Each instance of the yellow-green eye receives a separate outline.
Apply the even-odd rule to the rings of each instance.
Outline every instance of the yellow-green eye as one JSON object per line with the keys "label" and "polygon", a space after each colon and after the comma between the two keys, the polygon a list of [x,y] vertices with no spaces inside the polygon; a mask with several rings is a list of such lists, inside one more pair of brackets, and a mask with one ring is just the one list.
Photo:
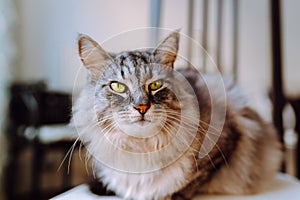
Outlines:
{"label": "yellow-green eye", "polygon": [[163,81],[162,80],[158,80],[153,82],[149,85],[150,90],[154,91],[160,89],[163,85]]}
{"label": "yellow-green eye", "polygon": [[110,84],[110,88],[114,91],[120,93],[124,93],[125,92],[127,88],[126,85],[123,84],[118,82],[113,82]]}

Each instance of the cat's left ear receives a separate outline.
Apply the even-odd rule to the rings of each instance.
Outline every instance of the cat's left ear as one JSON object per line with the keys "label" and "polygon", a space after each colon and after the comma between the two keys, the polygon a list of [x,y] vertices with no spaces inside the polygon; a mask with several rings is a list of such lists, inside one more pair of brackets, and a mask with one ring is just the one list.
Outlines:
{"label": "cat's left ear", "polygon": [[160,43],[156,48],[153,53],[155,60],[155,62],[165,65],[166,65],[172,68],[177,56],[179,45],[179,39],[180,37],[179,30],[177,30],[173,32]]}
{"label": "cat's left ear", "polygon": [[105,66],[108,66],[112,61],[112,59],[108,53],[96,42],[93,39],[86,35],[80,34],[78,38],[78,47],[79,53],[81,60],[85,67],[89,70],[89,74],[92,82],[97,82],[98,79]]}

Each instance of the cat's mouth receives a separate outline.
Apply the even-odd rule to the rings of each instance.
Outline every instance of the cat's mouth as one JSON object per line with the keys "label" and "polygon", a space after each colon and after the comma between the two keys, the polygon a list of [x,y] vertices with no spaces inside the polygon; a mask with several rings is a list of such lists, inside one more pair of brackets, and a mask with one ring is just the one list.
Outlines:
{"label": "cat's mouth", "polygon": [[146,126],[150,124],[151,122],[151,120],[148,120],[144,118],[137,120],[132,123],[142,126]]}
{"label": "cat's mouth", "polygon": [[151,137],[159,133],[162,127],[162,124],[164,124],[165,118],[161,117],[153,117],[149,115],[140,116],[142,115],[138,116],[132,116],[129,118],[121,120],[118,118],[116,119],[119,119],[118,126],[122,132],[123,131],[126,134],[131,136],[144,138]]}

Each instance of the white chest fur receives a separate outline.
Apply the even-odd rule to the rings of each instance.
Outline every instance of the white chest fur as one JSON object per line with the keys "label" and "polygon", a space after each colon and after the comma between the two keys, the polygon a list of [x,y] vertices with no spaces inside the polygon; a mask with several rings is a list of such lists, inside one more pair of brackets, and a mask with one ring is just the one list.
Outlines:
{"label": "white chest fur", "polygon": [[[114,190],[118,194],[122,196],[127,199],[160,199],[169,195],[179,190],[187,184],[191,180],[187,180],[188,175],[191,171],[191,162],[189,158],[182,156],[181,158],[167,167],[156,171],[145,173],[140,173],[136,174],[132,173],[122,172],[116,170],[105,166],[102,166],[97,175],[102,178],[102,181],[107,185],[109,189]],[[133,162],[132,165],[136,165]]]}

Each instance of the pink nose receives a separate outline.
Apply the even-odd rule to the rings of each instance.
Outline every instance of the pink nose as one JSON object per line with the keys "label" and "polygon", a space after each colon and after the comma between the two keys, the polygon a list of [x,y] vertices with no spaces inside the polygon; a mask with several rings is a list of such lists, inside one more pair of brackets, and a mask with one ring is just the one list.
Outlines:
{"label": "pink nose", "polygon": [[139,111],[140,114],[145,114],[150,107],[149,105],[138,105],[140,106],[135,106],[134,108]]}

